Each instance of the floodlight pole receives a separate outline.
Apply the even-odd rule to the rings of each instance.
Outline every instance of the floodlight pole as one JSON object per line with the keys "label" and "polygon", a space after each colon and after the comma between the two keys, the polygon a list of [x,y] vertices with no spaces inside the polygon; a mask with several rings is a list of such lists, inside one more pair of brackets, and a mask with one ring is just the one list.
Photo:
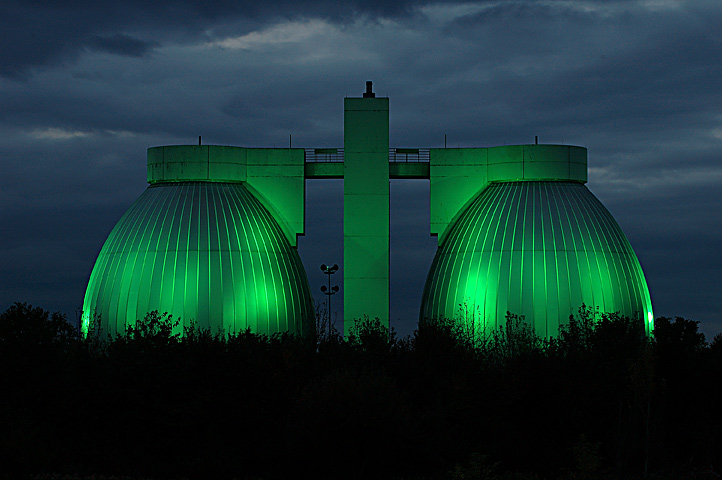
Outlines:
{"label": "floodlight pole", "polygon": [[336,263],[332,266],[327,266],[326,264],[322,264],[320,267],[323,273],[328,276],[328,287],[324,286],[321,286],[321,290],[328,298],[327,302],[328,312],[328,333],[327,333],[329,341],[331,337],[331,296],[340,290],[338,286],[331,286],[331,275],[335,273],[339,267]]}

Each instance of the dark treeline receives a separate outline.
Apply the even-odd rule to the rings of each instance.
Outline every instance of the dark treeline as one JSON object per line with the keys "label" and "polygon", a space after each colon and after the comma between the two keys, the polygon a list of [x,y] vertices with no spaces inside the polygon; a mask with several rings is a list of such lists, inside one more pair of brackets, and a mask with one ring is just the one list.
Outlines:
{"label": "dark treeline", "polygon": [[318,478],[495,479],[719,478],[722,467],[722,336],[707,344],[695,320],[657,318],[654,339],[646,339],[641,324],[616,315],[600,315],[583,307],[556,340],[540,340],[522,318],[510,314],[505,325],[485,336],[468,333],[451,321],[424,322],[410,338],[397,339],[376,321],[361,321],[346,341],[333,334],[306,341],[289,335],[220,335],[191,326],[181,335],[172,335],[175,319],[153,312],[123,335],[107,339],[93,332],[82,339],[62,315],[17,303],[0,315],[0,478],[84,478],[100,475],[133,478],[223,478],[256,479]]}

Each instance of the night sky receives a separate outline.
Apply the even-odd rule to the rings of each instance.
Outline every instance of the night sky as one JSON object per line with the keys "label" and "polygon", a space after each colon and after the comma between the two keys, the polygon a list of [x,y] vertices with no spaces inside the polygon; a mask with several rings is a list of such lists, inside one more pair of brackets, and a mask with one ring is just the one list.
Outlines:
{"label": "night sky", "polygon": [[[449,148],[531,143],[563,143],[588,147],[589,188],[614,215],[637,253],[647,278],[656,316],[682,316],[699,322],[708,336],[722,331],[722,6],[718,0],[536,1],[286,1],[27,1],[3,0],[0,9],[0,258],[0,310],[20,300],[75,318],[95,259],[111,228],[146,187],[146,148],[159,145],[203,143],[255,147],[286,147],[292,134],[294,147],[343,147],[343,96],[361,96],[366,80],[373,80],[377,96],[390,96],[391,147],[442,147],[446,133]],[[424,280],[437,243],[429,234],[428,180],[406,180],[391,182],[392,325],[403,335],[410,333],[416,323]],[[298,245],[314,293],[325,280],[318,266],[322,263],[342,263],[342,181],[308,180],[306,233]],[[342,285],[342,271],[333,280]]]}

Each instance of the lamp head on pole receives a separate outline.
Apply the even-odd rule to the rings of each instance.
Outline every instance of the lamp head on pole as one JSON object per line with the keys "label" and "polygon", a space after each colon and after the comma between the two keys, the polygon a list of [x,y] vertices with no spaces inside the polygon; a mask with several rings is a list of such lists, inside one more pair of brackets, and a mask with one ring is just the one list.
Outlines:
{"label": "lamp head on pole", "polygon": [[322,272],[329,275],[334,273],[338,271],[339,267],[336,263],[332,266],[328,266],[325,264],[321,264],[320,268]]}

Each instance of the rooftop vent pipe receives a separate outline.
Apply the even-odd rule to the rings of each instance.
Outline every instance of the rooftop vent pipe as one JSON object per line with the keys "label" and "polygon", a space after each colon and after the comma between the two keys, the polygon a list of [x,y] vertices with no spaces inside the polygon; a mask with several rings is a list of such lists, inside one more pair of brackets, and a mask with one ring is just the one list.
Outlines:
{"label": "rooftop vent pipe", "polygon": [[372,81],[367,81],[366,84],[366,91],[363,95],[363,98],[375,98],[375,93],[373,93],[372,88]]}

